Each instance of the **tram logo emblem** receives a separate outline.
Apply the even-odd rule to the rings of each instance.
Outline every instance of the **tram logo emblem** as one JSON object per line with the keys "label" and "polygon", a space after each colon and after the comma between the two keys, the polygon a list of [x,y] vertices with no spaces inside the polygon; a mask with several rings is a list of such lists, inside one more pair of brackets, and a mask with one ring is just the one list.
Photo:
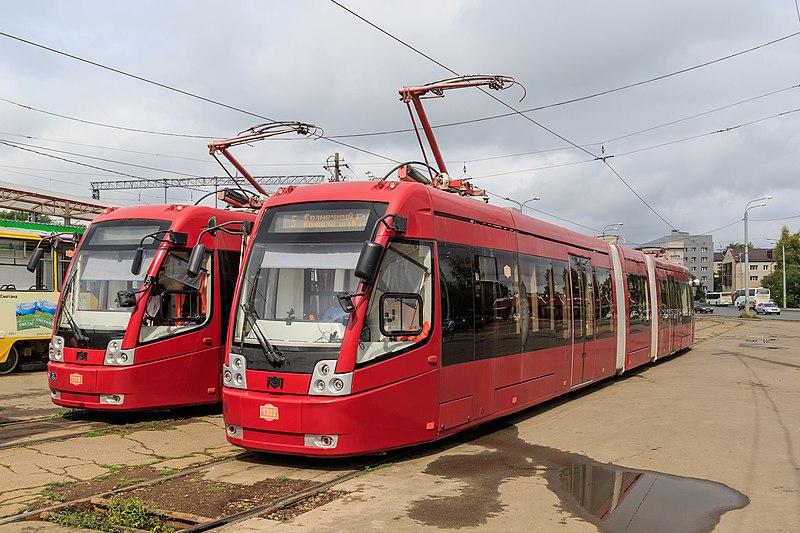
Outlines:
{"label": "tram logo emblem", "polygon": [[512,271],[510,266],[508,265],[504,265],[503,269],[503,273],[506,279],[507,278],[511,278],[512,274]]}
{"label": "tram logo emblem", "polygon": [[274,421],[279,419],[279,411],[278,407],[271,404],[267,404],[260,406],[260,418],[261,418],[268,422]]}
{"label": "tram logo emblem", "polygon": [[78,351],[76,355],[76,359],[78,360],[87,361],[88,359],[88,352],[84,351]]}
{"label": "tram logo emblem", "polygon": [[283,389],[284,383],[284,379],[277,376],[269,376],[267,380],[267,387],[277,389]]}
{"label": "tram logo emblem", "polygon": [[72,373],[74,374],[70,374],[69,378],[70,384],[78,386],[78,385],[82,385],[83,380],[83,376],[82,375],[77,373]]}

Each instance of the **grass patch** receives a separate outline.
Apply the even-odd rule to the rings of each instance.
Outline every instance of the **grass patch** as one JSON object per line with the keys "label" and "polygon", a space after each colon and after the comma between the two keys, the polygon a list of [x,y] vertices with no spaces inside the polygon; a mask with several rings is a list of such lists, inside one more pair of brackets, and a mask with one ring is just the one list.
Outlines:
{"label": "grass patch", "polygon": [[146,505],[136,497],[126,499],[118,498],[113,500],[110,506],[102,512],[94,509],[89,511],[63,510],[56,513],[48,513],[43,517],[49,521],[67,527],[91,529],[109,532],[116,532],[123,528],[146,530],[156,533],[172,533],[174,528],[166,526],[160,518],[150,513]]}
{"label": "grass patch", "polygon": [[39,496],[53,502],[65,502],[65,497],[59,489],[70,485],[74,483],[73,481],[65,481],[63,482],[51,482],[46,484],[44,488],[40,491]]}
{"label": "grass patch", "polygon": [[128,479],[122,479],[117,483],[117,487],[125,487],[137,484],[143,482],[147,481],[147,479],[145,478],[132,478]]}
{"label": "grass patch", "polygon": [[159,475],[166,476],[174,474],[179,472],[179,470],[167,468],[160,470],[158,472]]}
{"label": "grass patch", "polygon": [[147,421],[126,425],[119,427],[112,427],[91,431],[85,434],[86,437],[94,437],[110,435],[114,435],[127,436],[138,431],[165,431],[176,430],[177,426],[170,424],[170,421]]}
{"label": "grass patch", "polygon": [[204,489],[206,493],[212,494],[215,493],[223,492],[225,490],[221,487],[217,486],[211,486]]}
{"label": "grass patch", "polygon": [[750,319],[759,319],[761,318],[757,313],[751,312],[742,311],[738,316],[739,318]]}

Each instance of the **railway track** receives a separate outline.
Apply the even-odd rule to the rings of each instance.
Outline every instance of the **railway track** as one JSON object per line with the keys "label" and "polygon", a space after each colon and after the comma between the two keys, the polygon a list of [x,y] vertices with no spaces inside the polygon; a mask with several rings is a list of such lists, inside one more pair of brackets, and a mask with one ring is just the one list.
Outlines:
{"label": "railway track", "polygon": [[[405,454],[399,453],[377,459],[373,458],[364,460],[350,468],[330,478],[312,484],[240,511],[216,518],[210,518],[180,511],[173,510],[151,509],[151,513],[164,520],[165,524],[172,527],[177,531],[190,532],[207,531],[239,522],[257,516],[265,516],[306,501],[344,482],[367,473],[371,470],[395,461]],[[29,511],[0,519],[0,526],[13,523],[47,519],[48,515],[68,510],[108,507],[115,498],[135,495],[137,491],[158,486],[172,481],[201,476],[218,466],[233,462],[251,460],[260,456],[258,452],[245,451],[230,457],[213,461],[154,479]],[[304,460],[297,459],[294,466],[298,463]]]}
{"label": "railway track", "polygon": [[61,416],[53,417],[40,417],[22,420],[16,420],[0,422],[0,450],[96,434],[104,432],[122,432],[134,430],[153,423],[164,423],[184,421],[215,412],[219,409],[215,406],[211,408],[207,407],[158,412],[128,413],[106,413],[83,410],[74,410]]}

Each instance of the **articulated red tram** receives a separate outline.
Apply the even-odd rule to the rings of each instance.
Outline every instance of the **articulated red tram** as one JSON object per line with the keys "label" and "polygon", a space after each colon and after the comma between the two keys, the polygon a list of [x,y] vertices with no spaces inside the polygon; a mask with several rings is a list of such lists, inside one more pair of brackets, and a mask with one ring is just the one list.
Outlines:
{"label": "articulated red tram", "polygon": [[417,183],[379,181],[301,186],[269,198],[256,226],[239,286],[223,374],[223,407],[229,442],[248,448],[306,455],[353,455],[432,441],[687,348],[694,338],[691,301],[686,268],[503,209]]}
{"label": "articulated red tram", "polygon": [[[50,346],[48,372],[52,401],[61,406],[103,410],[137,410],[211,403],[220,401],[222,349],[243,248],[242,223],[253,223],[255,214],[193,205],[161,205],[109,209],[89,225],[66,274]],[[200,258],[200,274],[190,279],[186,273],[191,247],[202,236],[208,251]],[[220,225],[227,223],[241,231],[219,231],[213,238],[206,228],[212,216]]]}
{"label": "articulated red tram", "polygon": [[[694,333],[688,269],[467,197],[484,194],[462,179],[450,179],[419,98],[429,92],[440,97],[445,89],[483,85],[498,90],[516,82],[505,76],[473,76],[401,90],[402,100],[416,110],[439,169],[422,162],[398,166],[401,181],[357,182],[290,187],[267,199],[256,223],[237,290],[223,370],[223,407],[228,441],[245,448],[303,455],[345,456],[386,450],[437,440],[671,354],[690,346]],[[429,178],[413,165],[426,167]]]}

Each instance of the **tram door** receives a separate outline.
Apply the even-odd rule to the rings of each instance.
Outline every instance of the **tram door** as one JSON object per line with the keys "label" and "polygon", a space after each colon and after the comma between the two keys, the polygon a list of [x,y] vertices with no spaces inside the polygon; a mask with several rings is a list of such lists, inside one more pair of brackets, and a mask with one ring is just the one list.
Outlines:
{"label": "tram door", "polygon": [[669,349],[668,353],[672,353],[680,343],[676,338],[678,331],[677,325],[680,319],[681,315],[680,297],[679,293],[680,287],[675,281],[673,277],[669,276],[667,281],[669,300],[669,318],[667,327],[669,331]]}
{"label": "tram door", "polygon": [[595,327],[594,318],[596,313],[594,308],[595,302],[592,272],[589,259],[576,256],[570,256],[570,277],[572,333],[571,386],[575,386],[592,380],[595,363]]}

